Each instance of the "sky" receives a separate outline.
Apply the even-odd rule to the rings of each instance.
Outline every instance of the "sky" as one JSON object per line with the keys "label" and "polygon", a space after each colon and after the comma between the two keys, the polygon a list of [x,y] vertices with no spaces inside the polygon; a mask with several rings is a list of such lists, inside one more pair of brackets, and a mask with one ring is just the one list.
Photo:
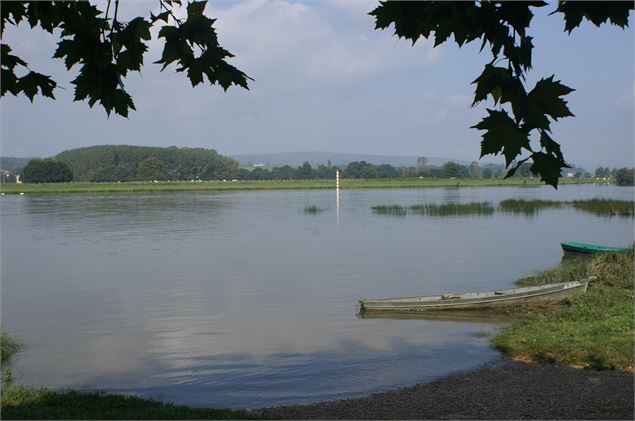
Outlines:
{"label": "sky", "polygon": [[[480,43],[471,43],[459,49],[453,41],[434,48],[431,41],[420,39],[415,45],[394,35],[394,28],[375,30],[373,17],[367,15],[379,4],[373,0],[324,0],[320,1],[248,0],[209,2],[205,14],[215,18],[220,44],[236,56],[230,62],[253,78],[249,91],[234,86],[227,91],[208,85],[192,88],[189,80],[172,65],[162,72],[156,63],[163,49],[154,34],[142,73],[133,73],[124,81],[137,106],[128,119],[115,115],[108,117],[102,107],[72,101],[75,69],[67,72],[61,60],[51,58],[55,48],[55,39],[42,30],[31,30],[26,24],[7,28],[3,40],[35,70],[53,77],[63,89],[56,90],[56,101],[37,96],[33,104],[25,97],[4,96],[1,103],[0,155],[22,157],[50,157],[66,149],[103,144],[117,144],[213,148],[225,155],[253,153],[313,151],[441,157],[470,161],[479,159],[481,132],[469,128],[479,122],[493,106],[491,100],[470,108],[475,86],[470,84],[492,58],[487,48],[479,54]],[[592,170],[600,165],[613,167],[634,166],[634,30],[607,25],[597,28],[587,21],[568,36],[561,15],[548,15],[556,6],[552,4],[537,11],[529,33],[534,39],[533,67],[527,78],[528,86],[555,73],[555,79],[577,90],[565,97],[575,117],[562,119],[552,125],[553,138],[561,144],[568,162]],[[124,19],[157,11],[157,1],[130,0],[119,4]],[[502,156],[488,156],[479,162],[503,163]],[[632,12],[628,24],[634,25]]]}

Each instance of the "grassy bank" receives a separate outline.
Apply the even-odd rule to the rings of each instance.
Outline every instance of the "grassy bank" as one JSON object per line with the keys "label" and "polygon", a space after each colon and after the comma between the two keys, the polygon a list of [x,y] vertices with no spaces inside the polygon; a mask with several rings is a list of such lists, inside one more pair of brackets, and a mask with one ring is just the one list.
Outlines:
{"label": "grassy bank", "polygon": [[154,419],[208,419],[212,420],[235,419],[255,419],[244,412],[231,410],[207,408],[194,408],[164,403],[157,401],[128,396],[112,395],[94,392],[64,391],[17,386],[3,387],[1,409],[2,419]]}
{"label": "grassy bank", "polygon": [[[268,180],[266,181],[216,181],[194,182],[165,182],[85,183],[55,183],[31,184],[27,183],[19,184],[0,184],[0,192],[8,194],[83,193],[125,193],[148,192],[201,191],[254,190],[313,189],[327,189],[335,187],[335,180]],[[342,189],[370,188],[414,188],[437,187],[476,187],[499,186],[539,186],[543,184],[537,179],[475,179],[424,179],[415,178],[407,179],[373,180],[344,179],[339,182]],[[559,184],[589,184],[598,182],[593,179],[574,179],[562,178]]]}
{"label": "grassy bank", "polygon": [[564,260],[558,267],[518,281],[518,285],[527,286],[575,280],[590,276],[597,276],[590,283],[586,294],[572,298],[557,306],[528,309],[526,318],[515,322],[493,339],[493,346],[514,358],[544,362],[558,362],[570,365],[602,369],[614,369],[633,372],[634,359],[634,275],[633,252],[600,255],[594,258],[581,258]]}

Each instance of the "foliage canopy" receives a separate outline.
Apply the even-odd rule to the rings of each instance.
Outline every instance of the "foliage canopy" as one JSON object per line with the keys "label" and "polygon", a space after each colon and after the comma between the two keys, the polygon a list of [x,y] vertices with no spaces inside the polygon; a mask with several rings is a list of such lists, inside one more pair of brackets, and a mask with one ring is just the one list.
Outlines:
{"label": "foliage canopy", "polygon": [[24,181],[31,183],[49,183],[68,182],[73,181],[73,174],[69,166],[62,162],[49,159],[43,160],[35,159],[30,161],[23,169]]}
{"label": "foliage canopy", "polygon": [[[410,40],[414,44],[420,37],[433,39],[435,47],[449,40],[451,36],[459,47],[476,40],[481,41],[481,52],[487,45],[493,57],[473,83],[476,85],[472,107],[490,97],[497,109],[487,109],[487,116],[472,128],[484,131],[481,146],[481,156],[503,154],[508,171],[507,176],[511,176],[525,163],[531,159],[530,172],[541,176],[541,180],[556,187],[563,167],[570,167],[565,160],[559,144],[551,136],[551,123],[563,117],[574,116],[563,97],[574,90],[554,79],[554,75],[541,79],[530,89],[526,85],[525,76],[532,66],[533,37],[527,34],[533,17],[532,8],[541,8],[547,6],[547,2],[539,1],[516,2],[508,1],[473,1],[459,2],[433,1],[419,2],[391,1],[382,3],[369,14],[375,17],[376,29],[384,29],[394,24],[396,36]],[[623,28],[628,26],[629,12],[635,8],[634,3],[629,1],[607,1],[597,2],[561,1],[552,14],[561,14],[565,23],[564,30],[570,33],[586,19],[597,26],[609,22]]]}
{"label": "foliage canopy", "polygon": [[[172,63],[177,63],[176,72],[185,72],[193,87],[203,83],[205,76],[211,85],[218,84],[226,90],[234,84],[248,89],[248,76],[225,61],[233,55],[220,46],[213,25],[215,21],[203,14],[207,1],[193,1],[186,6],[187,18],[181,19],[175,15],[175,8],[182,6],[181,0],[159,0],[160,13],[146,17],[138,16],[128,22],[123,22],[118,19],[119,0],[108,0],[105,12],[87,1],[2,1],[0,32],[1,38],[7,24],[16,25],[25,20],[33,28],[38,27],[59,38],[53,57],[63,59],[68,71],[78,64],[79,70],[77,77],[73,80],[75,101],[87,100],[91,108],[98,102],[108,114],[112,112],[127,117],[130,109],[135,110],[133,99],[124,86],[123,81],[130,71],[141,71],[153,26],[161,26],[157,36],[164,40],[162,56],[156,63],[162,64],[162,70]],[[37,93],[54,99],[54,90],[59,86],[51,77],[31,69],[25,61],[13,54],[10,46],[2,42],[1,51],[1,96],[8,92],[14,95],[25,94],[32,102]]]}

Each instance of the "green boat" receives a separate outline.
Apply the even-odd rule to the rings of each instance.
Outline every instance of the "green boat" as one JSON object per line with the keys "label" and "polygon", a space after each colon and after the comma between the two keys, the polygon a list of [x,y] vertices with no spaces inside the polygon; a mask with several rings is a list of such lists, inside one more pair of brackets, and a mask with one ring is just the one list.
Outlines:
{"label": "green boat", "polygon": [[623,252],[630,251],[630,248],[613,247],[607,246],[597,245],[585,243],[569,242],[564,242],[560,244],[562,248],[565,253],[574,254],[581,254],[586,255],[600,253]]}

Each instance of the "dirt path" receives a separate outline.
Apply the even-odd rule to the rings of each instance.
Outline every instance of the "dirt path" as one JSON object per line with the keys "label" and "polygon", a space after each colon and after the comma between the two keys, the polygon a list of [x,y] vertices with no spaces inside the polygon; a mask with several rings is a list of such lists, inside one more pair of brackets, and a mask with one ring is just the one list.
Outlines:
{"label": "dirt path", "polygon": [[634,388],[633,375],[622,372],[585,370],[556,365],[525,363],[506,360],[499,364],[484,367],[476,371],[457,374],[431,382],[362,398],[298,406],[269,408],[258,410],[258,415],[279,419],[509,419],[634,419]]}

